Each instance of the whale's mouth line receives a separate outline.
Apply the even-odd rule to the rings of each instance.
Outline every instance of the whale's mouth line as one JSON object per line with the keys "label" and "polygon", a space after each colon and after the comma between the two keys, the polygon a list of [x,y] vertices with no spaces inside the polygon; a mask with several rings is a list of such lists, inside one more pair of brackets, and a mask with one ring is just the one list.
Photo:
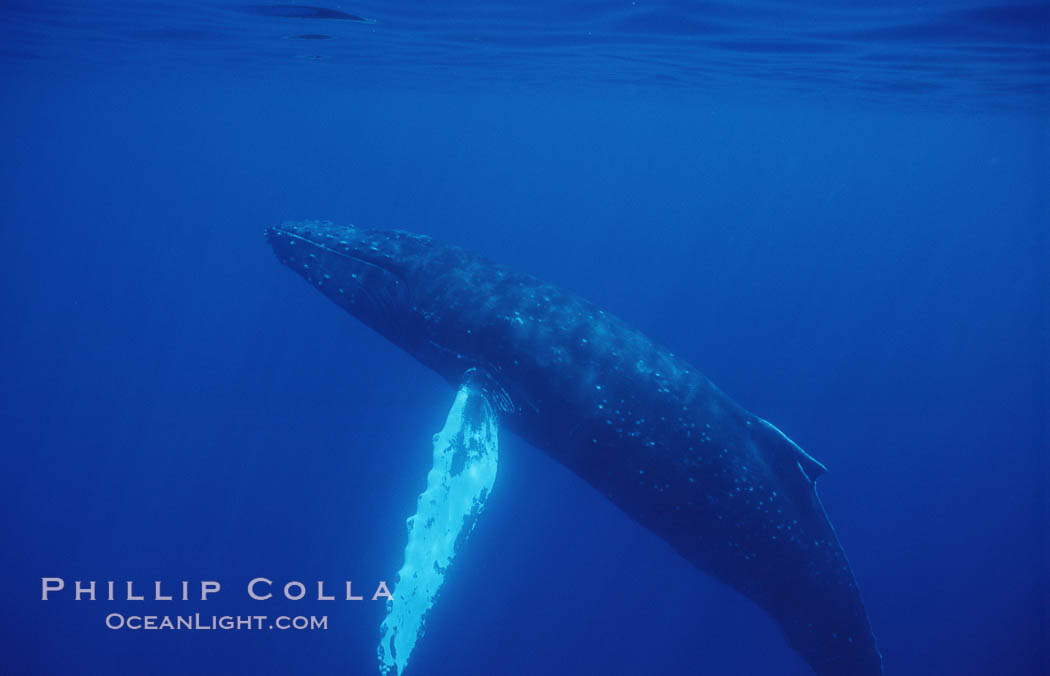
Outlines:
{"label": "whale's mouth line", "polygon": [[391,269],[363,258],[344,251],[339,251],[314,240],[310,239],[291,231],[278,227],[273,227],[272,231],[276,233],[281,234],[308,244],[329,253],[379,270],[395,276],[405,282],[404,277],[395,271]]}
{"label": "whale's mouth line", "polygon": [[[407,289],[407,280],[403,275],[394,270],[346,251],[342,251],[290,230],[277,226],[273,226],[270,231],[275,235],[285,235],[291,240],[295,240],[358,265],[363,266],[377,270],[384,274],[390,275],[400,282],[396,285],[403,290]],[[387,285],[383,285],[378,288],[372,288],[355,274],[354,286],[362,295],[372,309],[385,323],[392,325],[396,323],[395,319],[397,315],[395,308],[397,302],[391,295]]]}

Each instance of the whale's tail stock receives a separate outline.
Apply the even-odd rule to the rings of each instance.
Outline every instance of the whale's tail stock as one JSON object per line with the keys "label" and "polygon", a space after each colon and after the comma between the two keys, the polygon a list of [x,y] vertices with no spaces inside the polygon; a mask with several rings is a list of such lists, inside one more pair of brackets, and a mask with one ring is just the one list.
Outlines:
{"label": "whale's tail stock", "polygon": [[831,525],[826,516],[815,490],[810,487],[813,505],[823,524],[823,532],[813,539],[808,561],[799,580],[792,575],[767,596],[763,605],[778,621],[789,643],[810,665],[818,676],[879,676],[883,673],[882,660],[853,573]]}
{"label": "whale's tail stock", "polygon": [[880,676],[883,672],[882,661],[852,569],[816,491],[815,480],[827,471],[821,463],[810,456],[773,425],[762,421],[770,434],[769,443],[778,450],[778,474],[783,475],[782,490],[791,491],[797,524],[787,537],[791,546],[780,548],[780,557],[759,573],[761,588],[750,596],[778,621],[789,643],[810,665],[818,676]]}

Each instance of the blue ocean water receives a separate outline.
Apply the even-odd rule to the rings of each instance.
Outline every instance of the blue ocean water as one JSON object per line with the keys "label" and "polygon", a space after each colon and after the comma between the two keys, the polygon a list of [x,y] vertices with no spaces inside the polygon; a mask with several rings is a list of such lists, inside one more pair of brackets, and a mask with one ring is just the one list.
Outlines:
{"label": "blue ocean water", "polygon": [[[817,487],[854,570],[889,674],[1042,674],[1048,672],[1048,281],[1050,201],[1050,4],[803,2],[333,3],[7,2],[0,10],[0,268],[3,554],[5,674],[374,673],[382,602],[249,600],[247,580],[354,582],[358,595],[393,577],[404,556],[404,520],[412,511],[454,390],[280,266],[261,233],[291,217],[403,228],[461,245],[592,299],[689,360],[743,406],[774,422],[830,470]],[[808,674],[773,622],[748,601],[701,573],[562,466],[507,434],[494,494],[450,575],[409,668],[419,674]],[[103,622],[108,613],[327,615],[326,631],[113,631]],[[208,602],[41,600],[41,577],[140,583],[219,580],[224,589]]]}

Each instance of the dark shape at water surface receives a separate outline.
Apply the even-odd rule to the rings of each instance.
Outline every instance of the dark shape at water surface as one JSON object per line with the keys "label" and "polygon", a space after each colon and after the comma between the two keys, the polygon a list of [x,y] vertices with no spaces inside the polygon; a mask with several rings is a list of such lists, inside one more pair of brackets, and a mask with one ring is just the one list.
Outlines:
{"label": "dark shape at water surface", "polygon": [[332,38],[332,36],[324,34],[301,34],[301,35],[294,36],[298,39],[309,40],[327,40]]}
{"label": "dark shape at water surface", "polygon": [[269,4],[265,5],[248,5],[240,7],[241,11],[268,17],[343,20],[349,21],[368,22],[366,18],[338,10],[317,6],[282,4]]}

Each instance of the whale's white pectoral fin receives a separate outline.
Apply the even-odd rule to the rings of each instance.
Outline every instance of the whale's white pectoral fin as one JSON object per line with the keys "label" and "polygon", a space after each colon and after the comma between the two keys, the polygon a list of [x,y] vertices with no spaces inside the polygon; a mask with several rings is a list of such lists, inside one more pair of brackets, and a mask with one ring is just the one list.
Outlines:
{"label": "whale's white pectoral fin", "polygon": [[423,635],[426,618],[459,546],[470,534],[493,486],[497,469],[498,454],[497,423],[494,410],[487,397],[479,388],[467,383],[460,388],[443,427],[433,440],[433,466],[427,476],[427,487],[418,499],[416,513],[408,519],[408,541],[405,551],[405,561],[387,606],[387,615],[382,623],[378,654],[380,671],[384,676],[392,673],[403,674],[416,641]]}

